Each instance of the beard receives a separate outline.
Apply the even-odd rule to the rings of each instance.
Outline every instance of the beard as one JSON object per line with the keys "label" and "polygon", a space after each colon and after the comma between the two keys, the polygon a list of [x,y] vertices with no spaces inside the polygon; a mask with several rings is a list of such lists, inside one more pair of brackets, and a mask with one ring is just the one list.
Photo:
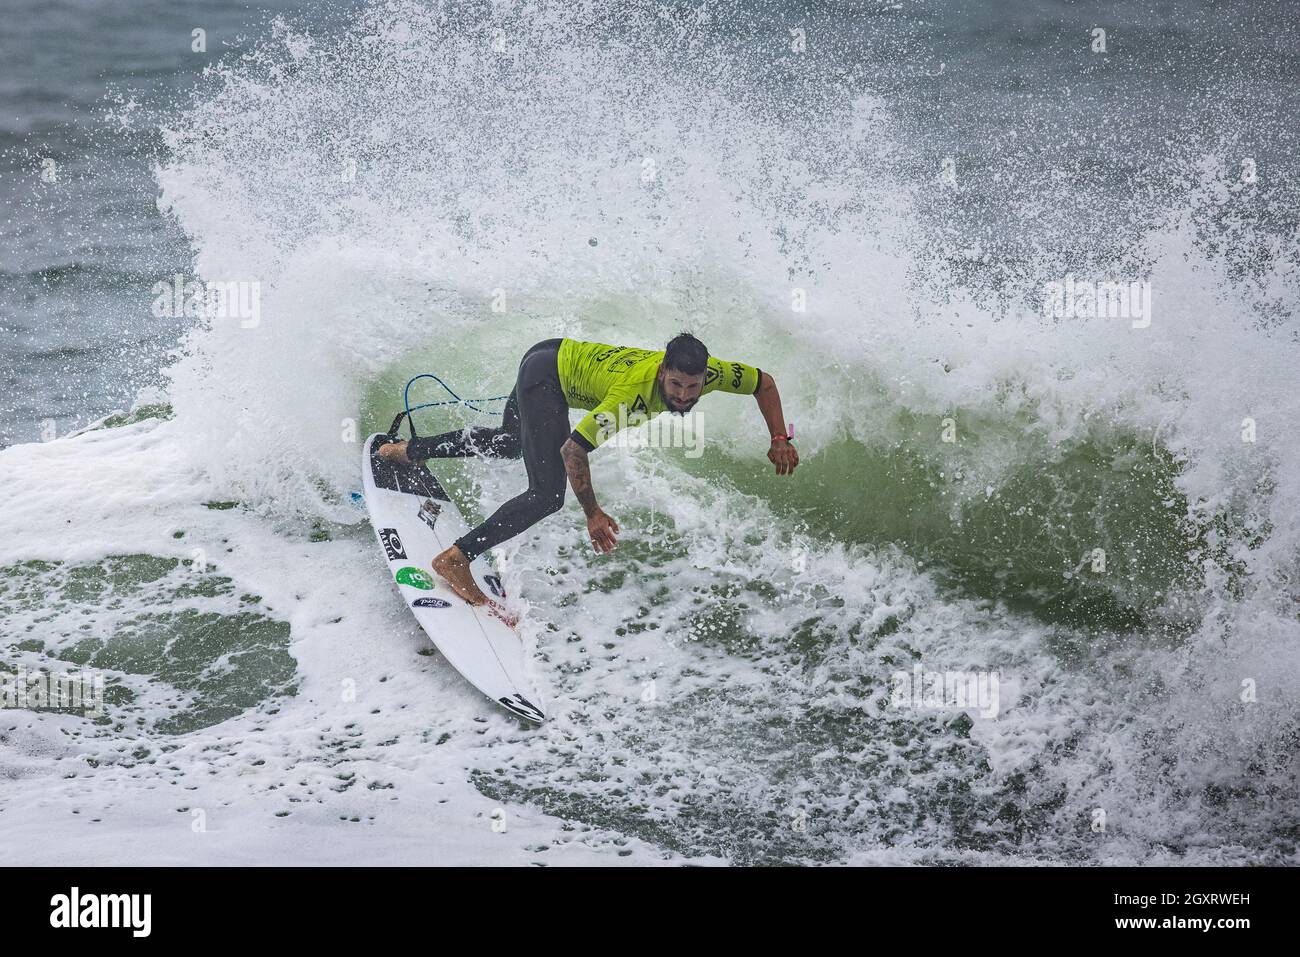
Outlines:
{"label": "beard", "polygon": [[669,412],[674,414],[683,415],[691,410],[698,401],[698,398],[690,400],[686,403],[680,404],[674,401],[662,388],[662,383],[656,381],[655,386],[660,398]]}

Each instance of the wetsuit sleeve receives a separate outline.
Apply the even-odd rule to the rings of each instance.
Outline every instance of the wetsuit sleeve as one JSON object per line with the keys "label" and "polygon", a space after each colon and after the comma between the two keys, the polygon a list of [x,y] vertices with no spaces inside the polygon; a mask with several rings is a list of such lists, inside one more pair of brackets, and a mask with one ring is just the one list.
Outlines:
{"label": "wetsuit sleeve", "polygon": [[710,356],[709,363],[709,372],[703,392],[720,391],[738,394],[753,394],[757,392],[760,381],[759,371],[756,367],[739,362],[719,359]]}

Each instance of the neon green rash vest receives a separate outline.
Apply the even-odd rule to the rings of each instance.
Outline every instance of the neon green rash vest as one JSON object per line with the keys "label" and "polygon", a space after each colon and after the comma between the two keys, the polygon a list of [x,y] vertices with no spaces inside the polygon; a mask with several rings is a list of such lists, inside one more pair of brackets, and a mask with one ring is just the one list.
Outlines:
{"label": "neon green rash vest", "polygon": [[[570,407],[590,410],[573,431],[572,438],[590,452],[624,427],[646,421],[668,410],[656,382],[657,372],[665,354],[664,350],[655,351],[563,338],[558,351],[558,371],[565,398]],[[759,368],[738,362],[722,360],[709,356],[701,397],[715,390],[743,394],[756,394],[761,377]]]}

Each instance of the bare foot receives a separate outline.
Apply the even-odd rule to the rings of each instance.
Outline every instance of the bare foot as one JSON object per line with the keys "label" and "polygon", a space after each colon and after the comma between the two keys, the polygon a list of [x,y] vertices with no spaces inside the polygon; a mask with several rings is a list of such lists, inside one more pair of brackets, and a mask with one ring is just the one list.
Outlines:
{"label": "bare foot", "polygon": [[382,444],[377,451],[380,458],[391,463],[406,465],[413,464],[406,454],[407,441]]}
{"label": "bare foot", "polygon": [[454,544],[437,556],[432,563],[433,570],[445,580],[459,596],[472,605],[488,604],[489,600],[473,579],[469,562],[459,548]]}

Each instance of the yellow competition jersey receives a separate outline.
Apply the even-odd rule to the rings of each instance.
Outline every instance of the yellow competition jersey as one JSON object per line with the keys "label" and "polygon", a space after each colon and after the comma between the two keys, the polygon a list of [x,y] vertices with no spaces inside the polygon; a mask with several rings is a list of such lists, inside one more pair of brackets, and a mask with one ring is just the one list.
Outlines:
{"label": "yellow competition jersey", "polygon": [[[600,445],[621,428],[654,418],[667,409],[656,383],[657,372],[665,354],[664,350],[655,351],[563,338],[558,351],[558,371],[565,397],[570,407],[590,410],[574,429],[574,439],[590,450]],[[756,393],[761,377],[758,368],[742,363],[717,359],[710,355],[700,396],[716,391],[744,394]]]}

